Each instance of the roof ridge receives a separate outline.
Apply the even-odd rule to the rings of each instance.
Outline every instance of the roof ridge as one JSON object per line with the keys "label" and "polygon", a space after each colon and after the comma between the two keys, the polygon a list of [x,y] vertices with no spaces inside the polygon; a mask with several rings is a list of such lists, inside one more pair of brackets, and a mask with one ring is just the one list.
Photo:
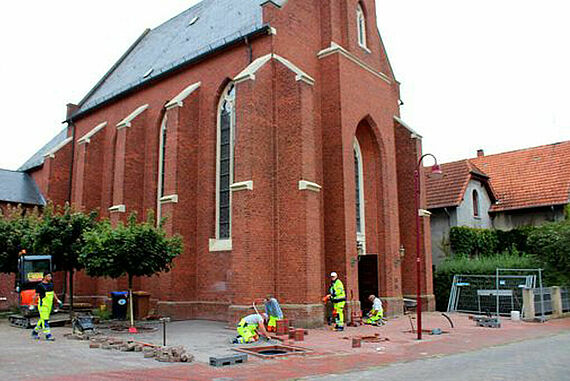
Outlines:
{"label": "roof ridge", "polygon": [[567,141],[563,141],[552,143],[531,147],[516,149],[493,154],[476,157],[468,159],[466,160],[479,160],[477,159],[483,160],[486,158],[496,156],[513,153],[524,151],[530,151],[535,149],[544,148],[551,146],[556,146],[564,144],[570,144],[570,140],[565,140]]}

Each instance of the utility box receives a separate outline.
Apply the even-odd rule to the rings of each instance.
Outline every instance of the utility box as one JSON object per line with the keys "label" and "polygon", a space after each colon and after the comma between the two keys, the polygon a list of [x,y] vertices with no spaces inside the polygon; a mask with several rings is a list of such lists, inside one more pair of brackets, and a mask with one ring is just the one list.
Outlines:
{"label": "utility box", "polygon": [[132,293],[133,297],[134,320],[140,320],[147,317],[149,315],[150,307],[150,293],[143,291],[137,291]]}
{"label": "utility box", "polygon": [[125,320],[127,316],[128,306],[128,292],[124,291],[119,292],[111,292],[112,304],[112,319],[121,320]]}

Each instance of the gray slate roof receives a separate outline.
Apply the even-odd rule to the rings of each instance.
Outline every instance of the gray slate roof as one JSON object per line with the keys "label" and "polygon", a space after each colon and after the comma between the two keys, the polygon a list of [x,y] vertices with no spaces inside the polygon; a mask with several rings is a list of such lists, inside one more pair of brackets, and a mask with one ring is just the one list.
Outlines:
{"label": "gray slate roof", "polygon": [[[152,80],[168,71],[244,36],[257,32],[267,27],[263,25],[262,9],[261,4],[267,3],[267,0],[204,0],[152,30],[145,32],[105,76],[86,96],[80,103],[75,115],[81,114],[141,84]],[[284,5],[287,0],[271,0],[270,2],[278,6]]]}
{"label": "gray slate roof", "polygon": [[61,143],[67,138],[67,127],[62,129],[58,135],[57,135],[38,151],[19,168],[18,171],[27,171],[34,168],[42,165],[44,161],[44,155]]}
{"label": "gray slate roof", "polygon": [[0,201],[5,202],[35,205],[45,205],[46,202],[35,182],[31,177],[31,176],[24,172],[0,169]]}

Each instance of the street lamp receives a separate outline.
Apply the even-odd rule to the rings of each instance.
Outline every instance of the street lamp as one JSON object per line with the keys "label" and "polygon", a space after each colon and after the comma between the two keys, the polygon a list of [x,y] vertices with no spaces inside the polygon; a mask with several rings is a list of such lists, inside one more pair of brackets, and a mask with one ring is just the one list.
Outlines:
{"label": "street lamp", "polygon": [[434,155],[427,153],[420,157],[414,173],[415,183],[415,198],[416,220],[416,272],[417,294],[416,306],[417,310],[417,339],[422,340],[422,314],[421,287],[421,278],[420,274],[421,270],[421,264],[420,237],[421,236],[420,223],[420,168],[422,161],[425,157],[430,156],[434,159],[435,163],[431,169],[431,174],[441,175],[442,173],[441,167],[437,164],[437,160]]}

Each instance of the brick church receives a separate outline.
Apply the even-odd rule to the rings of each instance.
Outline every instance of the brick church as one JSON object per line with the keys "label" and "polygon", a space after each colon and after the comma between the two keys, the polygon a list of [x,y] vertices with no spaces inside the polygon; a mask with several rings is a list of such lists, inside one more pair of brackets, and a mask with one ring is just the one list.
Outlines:
{"label": "brick church", "polygon": [[[136,210],[140,215],[152,208],[160,218],[166,217],[165,230],[183,235],[185,249],[168,274],[135,280],[136,289],[150,291],[156,312],[178,318],[231,320],[250,311],[252,300],[272,292],[280,300],[287,316],[308,327],[323,324],[325,309],[321,299],[327,290],[330,271],[336,271],[344,283],[350,305],[366,304],[370,293],[381,295],[389,314],[402,313],[403,297],[416,297],[414,170],[421,151],[421,138],[399,118],[400,91],[376,26],[375,0],[205,0],[152,30],[146,30],[78,105],[68,105],[67,127],[19,169],[32,177],[45,198],[60,204],[68,201],[86,210],[99,209],[101,216],[117,223]],[[123,280],[91,279],[80,273],[75,276],[78,299],[99,301],[126,285]],[[423,221],[421,277],[423,299],[433,308],[429,221]]]}

